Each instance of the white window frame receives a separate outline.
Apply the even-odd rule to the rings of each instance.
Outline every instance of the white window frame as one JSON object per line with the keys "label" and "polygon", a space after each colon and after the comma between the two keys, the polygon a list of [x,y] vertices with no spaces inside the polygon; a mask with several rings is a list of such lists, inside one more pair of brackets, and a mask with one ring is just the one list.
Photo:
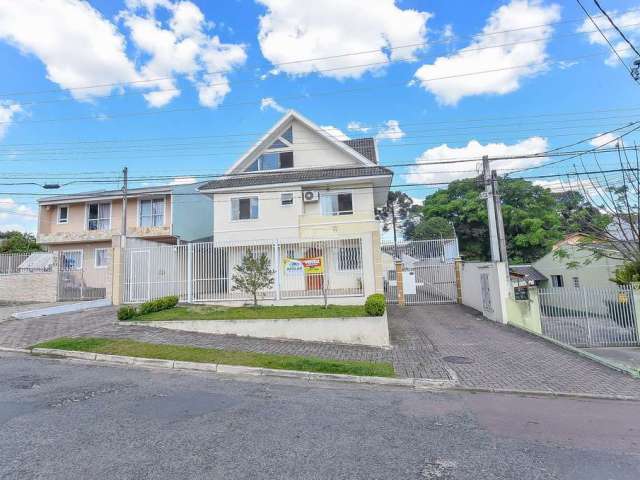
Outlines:
{"label": "white window frame", "polygon": [[[354,204],[354,196],[353,192],[348,190],[342,191],[334,191],[325,193],[321,193],[320,198],[320,206],[321,212],[323,216],[333,216],[352,215],[355,213]],[[342,214],[338,211],[331,213],[325,213],[323,205],[323,198],[331,197],[345,194],[350,194],[351,196],[352,209],[344,212],[351,212],[349,213],[342,213]]]}
{"label": "white window frame", "polygon": [[[247,222],[259,220],[260,216],[260,197],[256,195],[251,195],[247,196],[241,195],[237,195],[239,196],[234,196],[230,198],[230,202],[229,206],[230,210],[230,218],[232,222]],[[234,218],[233,206],[234,200],[249,199],[254,199],[254,197],[257,201],[257,215],[255,218],[243,219],[237,218],[239,219]],[[238,212],[239,214],[239,207]]]}
{"label": "white window frame", "polygon": [[[108,254],[108,250],[110,249],[102,247],[104,248],[96,248],[94,251],[94,267],[97,269],[103,269],[108,267],[109,263]],[[99,265],[98,262],[98,252],[100,251],[104,251],[105,253],[105,257],[104,257],[106,262],[105,265]]]}
{"label": "white window frame", "polygon": [[[294,206],[295,200],[295,196],[293,192],[282,192],[280,198],[280,204],[282,207],[289,208]],[[290,195],[291,199],[290,203],[283,203],[284,201],[284,196],[286,195]]]}
{"label": "white window frame", "polygon": [[[166,222],[166,197],[149,197],[145,198],[139,198],[137,204],[137,226],[141,228],[147,228],[160,227],[165,226]],[[159,225],[142,226],[141,222],[142,218],[142,202],[147,201],[152,201],[151,209],[152,207],[151,213],[152,211],[151,217],[153,220],[153,201],[158,201],[163,200],[163,206],[162,223]]]}
{"label": "white window frame", "polygon": [[[550,274],[552,287],[557,288],[564,288],[565,286],[564,278],[562,274],[558,274],[556,275],[551,275]],[[561,279],[561,281],[557,283],[562,283],[562,285],[554,285],[554,278],[556,278],[556,277]]]}
{"label": "white window frame", "polygon": [[79,249],[76,249],[72,250],[65,250],[61,251],[61,256],[64,257],[66,254],[75,253],[79,253],[79,265],[77,265],[73,268],[68,269],[66,268],[65,267],[63,258],[62,258],[60,259],[62,264],[61,266],[64,272],[65,271],[73,271],[82,270],[83,266],[83,254],[84,254],[83,250]]}
{"label": "white window frame", "polygon": [[[68,224],[69,222],[69,218],[70,210],[69,205],[59,205],[57,208],[57,215],[56,213],[57,224]],[[62,208],[66,208],[67,215],[64,221],[62,221],[60,215]]]}
{"label": "white window frame", "polygon": [[[111,230],[113,210],[113,206],[111,201],[94,201],[86,203],[85,212],[85,231],[106,231]],[[99,205],[102,204],[109,204],[109,218],[108,216],[109,223],[107,228],[101,229],[97,228],[94,230],[89,230],[89,213],[91,205]],[[101,220],[99,216],[97,220],[98,222]],[[99,206],[98,208],[98,216],[99,214]]]}
{"label": "white window frame", "polygon": [[572,278],[572,283],[574,288],[581,288],[580,279],[580,278],[575,276],[573,277]]}
{"label": "white window frame", "polygon": [[[347,246],[336,247],[335,256],[336,270],[339,272],[349,272],[362,271],[362,248],[359,246],[351,246],[347,245]],[[359,266],[355,268],[341,268],[340,256],[343,249],[354,249],[359,251]]]}

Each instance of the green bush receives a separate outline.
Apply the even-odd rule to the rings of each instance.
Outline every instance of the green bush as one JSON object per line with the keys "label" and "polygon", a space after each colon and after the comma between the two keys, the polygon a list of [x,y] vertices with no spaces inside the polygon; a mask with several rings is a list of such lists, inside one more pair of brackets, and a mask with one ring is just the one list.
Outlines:
{"label": "green bush", "polygon": [[368,296],[365,303],[365,312],[370,316],[382,316],[385,311],[385,298],[383,294],[373,294]]}
{"label": "green bush", "polygon": [[167,296],[158,299],[143,303],[139,306],[138,311],[140,315],[143,315],[173,308],[177,305],[179,298],[178,296]]}
{"label": "green bush", "polygon": [[137,314],[137,312],[135,308],[130,306],[124,306],[120,308],[119,307],[117,314],[117,318],[121,321],[133,319]]}

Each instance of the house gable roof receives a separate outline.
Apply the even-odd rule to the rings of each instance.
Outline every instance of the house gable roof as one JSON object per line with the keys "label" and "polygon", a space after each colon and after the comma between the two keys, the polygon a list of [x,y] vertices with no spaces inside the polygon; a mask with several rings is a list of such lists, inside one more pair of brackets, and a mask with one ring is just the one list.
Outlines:
{"label": "house gable roof", "polygon": [[277,139],[279,133],[295,120],[299,122],[331,144],[352,157],[360,164],[364,166],[376,166],[376,161],[369,158],[371,154],[367,156],[363,154],[364,150],[360,148],[356,148],[332,136],[313,122],[294,110],[289,110],[282,116],[278,122],[226,171],[226,174],[240,173],[239,168],[251,157],[268,147],[271,143]]}

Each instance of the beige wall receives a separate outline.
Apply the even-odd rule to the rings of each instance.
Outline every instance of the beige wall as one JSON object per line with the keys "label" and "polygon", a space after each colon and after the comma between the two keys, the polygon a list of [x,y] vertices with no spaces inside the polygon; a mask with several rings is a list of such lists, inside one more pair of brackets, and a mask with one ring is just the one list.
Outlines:
{"label": "beige wall", "polygon": [[0,300],[6,301],[23,302],[55,302],[57,299],[57,284],[58,276],[57,272],[48,272],[44,273],[26,273],[7,275],[0,275]]}
{"label": "beige wall", "polygon": [[[292,148],[281,149],[294,152],[294,168],[316,168],[334,166],[362,166],[357,160],[314,131],[299,122],[294,120],[292,125],[294,142]],[[261,149],[252,156],[247,158],[235,171],[240,172],[244,171],[262,153]],[[281,130],[284,131],[288,128],[288,125]],[[268,143],[265,148],[269,147]]]}
{"label": "beige wall", "polygon": [[112,254],[112,242],[93,242],[84,244],[52,245],[47,249],[52,252],[57,252],[74,250],[78,250],[82,251],[83,258],[82,265],[82,278],[85,286],[97,288],[106,288],[110,282],[109,278],[111,273],[107,267],[97,268],[95,265],[95,253],[96,249],[106,248],[109,261],[111,264]]}
{"label": "beige wall", "polygon": [[[69,207],[68,221],[65,225],[57,223],[58,215],[58,205],[46,205],[40,206],[38,233],[40,239],[49,243],[56,240],[65,241],[77,241],[110,238],[111,235],[119,234],[121,230],[122,208],[122,200],[104,200],[105,203],[111,203],[111,227],[109,231],[105,232],[87,231],[87,205],[94,202],[84,202],[64,204]],[[136,236],[159,236],[171,234],[171,195],[153,196],[129,199],[127,203],[127,224],[128,234]],[[165,198],[164,228],[139,228],[139,200],[147,198]]]}
{"label": "beige wall", "polygon": [[[563,245],[561,248],[568,253],[568,258],[561,259],[554,256],[554,252],[550,252],[534,263],[533,267],[548,278],[548,282],[542,287],[552,287],[551,275],[562,275],[564,280],[564,288],[575,288],[573,278],[576,277],[581,287],[590,287],[594,288],[611,287],[616,285],[609,280],[614,276],[615,270],[623,262],[606,258],[594,259],[590,253],[571,245]],[[577,262],[579,266],[572,268],[568,267],[568,262]],[[584,265],[585,260],[591,261],[588,265]]]}
{"label": "beige wall", "polygon": [[[231,193],[218,193],[214,195],[214,235],[216,241],[258,240],[316,238],[337,238],[369,232],[378,232],[379,225],[375,218],[373,192],[373,188],[362,188],[363,184],[350,184],[335,192],[352,192],[354,214],[337,216],[331,215],[322,215],[320,202],[303,203],[302,198],[302,189],[298,185],[286,191],[294,192],[294,206],[281,206],[280,195],[284,190],[280,187],[258,193]],[[259,213],[257,219],[243,220],[232,220],[231,200],[239,197],[257,197],[259,201]]]}

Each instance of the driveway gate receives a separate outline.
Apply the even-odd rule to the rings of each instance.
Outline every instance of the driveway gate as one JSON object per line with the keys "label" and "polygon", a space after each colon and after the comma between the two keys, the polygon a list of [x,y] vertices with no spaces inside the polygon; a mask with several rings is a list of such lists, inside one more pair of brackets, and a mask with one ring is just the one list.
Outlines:
{"label": "driveway gate", "polygon": [[579,347],[640,346],[634,302],[633,291],[627,287],[586,288],[582,287],[555,287],[539,289],[540,311],[543,334],[564,343]]}
{"label": "driveway gate", "polygon": [[395,243],[384,243],[382,247],[384,271],[384,289],[387,303],[397,303],[397,284],[394,258],[399,258],[403,265],[403,287],[406,305],[456,303],[456,295],[455,259],[458,255],[458,243],[456,238],[448,239],[413,241]]}

